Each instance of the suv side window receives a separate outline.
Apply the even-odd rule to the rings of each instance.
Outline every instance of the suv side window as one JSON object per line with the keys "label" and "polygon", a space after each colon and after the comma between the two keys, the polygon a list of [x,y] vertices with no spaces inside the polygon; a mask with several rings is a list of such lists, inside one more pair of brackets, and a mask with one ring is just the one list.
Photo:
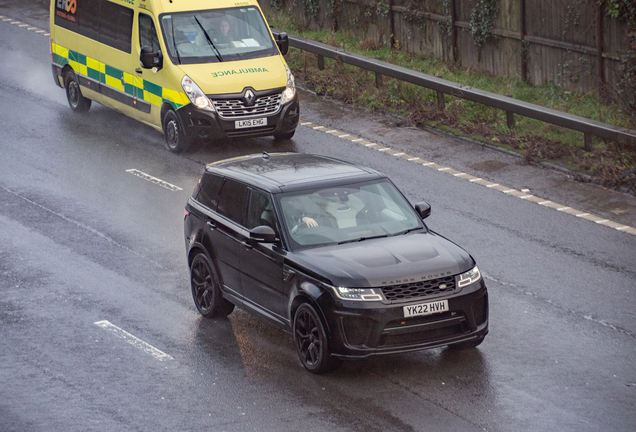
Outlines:
{"label": "suv side window", "polygon": [[217,210],[219,214],[226,217],[239,224],[244,226],[244,222],[248,189],[246,185],[240,183],[232,180],[226,179],[220,192]]}
{"label": "suv side window", "polygon": [[204,179],[197,195],[196,200],[203,205],[215,211],[217,208],[219,197],[220,190],[224,180],[223,178],[215,175],[207,175]]}
{"label": "suv side window", "polygon": [[251,189],[246,228],[251,229],[263,225],[271,226],[276,232],[276,218],[271,198],[268,193],[255,189]]}

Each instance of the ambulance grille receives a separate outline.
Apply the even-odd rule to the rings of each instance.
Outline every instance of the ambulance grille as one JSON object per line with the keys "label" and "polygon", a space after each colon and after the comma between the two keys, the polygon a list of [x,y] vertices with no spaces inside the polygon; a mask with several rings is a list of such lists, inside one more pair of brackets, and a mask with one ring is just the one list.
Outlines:
{"label": "ambulance grille", "polygon": [[245,117],[249,117],[275,114],[280,110],[281,104],[281,97],[283,96],[279,93],[260,97],[256,99],[255,104],[249,107],[245,106],[244,100],[238,99],[216,99],[212,100],[214,107],[221,118],[226,119],[235,119]]}

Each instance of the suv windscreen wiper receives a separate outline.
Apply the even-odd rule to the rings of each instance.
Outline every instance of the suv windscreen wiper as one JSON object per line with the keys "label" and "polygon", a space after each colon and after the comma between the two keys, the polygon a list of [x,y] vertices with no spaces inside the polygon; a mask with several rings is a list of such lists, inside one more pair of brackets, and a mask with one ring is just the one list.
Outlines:
{"label": "suv windscreen wiper", "polygon": [[382,234],[380,235],[372,236],[356,238],[354,239],[346,240],[336,243],[339,245],[347,243],[358,242],[360,242],[366,240],[380,238],[387,237],[390,235],[386,234]]}

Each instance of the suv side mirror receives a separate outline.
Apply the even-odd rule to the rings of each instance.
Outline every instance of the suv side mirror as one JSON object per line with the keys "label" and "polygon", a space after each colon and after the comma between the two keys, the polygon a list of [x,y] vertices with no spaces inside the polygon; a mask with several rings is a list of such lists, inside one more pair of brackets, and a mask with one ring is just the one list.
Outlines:
{"label": "suv side mirror", "polygon": [[424,219],[431,215],[431,207],[427,202],[423,202],[415,204],[415,208],[416,212],[422,217],[420,218]]}
{"label": "suv side mirror", "polygon": [[143,46],[141,49],[140,58],[140,62],[142,67],[146,69],[151,69],[155,66],[158,70],[162,68],[163,62],[163,58],[162,54],[160,50],[156,52],[152,52],[152,48],[149,46]]}
{"label": "suv side mirror", "polygon": [[250,230],[249,235],[250,235],[250,239],[254,240],[258,242],[269,243],[273,243],[276,239],[276,234],[274,230],[269,226],[265,225],[261,225],[254,228]]}
{"label": "suv side mirror", "polygon": [[276,43],[282,55],[286,55],[288,52],[289,44],[288,37],[287,33],[283,32],[275,34],[274,33]]}

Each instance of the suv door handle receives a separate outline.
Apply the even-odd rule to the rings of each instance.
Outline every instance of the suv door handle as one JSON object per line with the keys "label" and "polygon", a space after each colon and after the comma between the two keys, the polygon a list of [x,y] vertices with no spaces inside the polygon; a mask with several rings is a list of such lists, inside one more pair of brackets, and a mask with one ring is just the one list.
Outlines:
{"label": "suv door handle", "polygon": [[242,243],[245,247],[249,249],[253,249],[253,246],[248,243],[245,241],[242,242]]}
{"label": "suv door handle", "polygon": [[215,223],[211,221],[207,221],[207,225],[212,229],[215,229],[216,228],[216,224]]}

